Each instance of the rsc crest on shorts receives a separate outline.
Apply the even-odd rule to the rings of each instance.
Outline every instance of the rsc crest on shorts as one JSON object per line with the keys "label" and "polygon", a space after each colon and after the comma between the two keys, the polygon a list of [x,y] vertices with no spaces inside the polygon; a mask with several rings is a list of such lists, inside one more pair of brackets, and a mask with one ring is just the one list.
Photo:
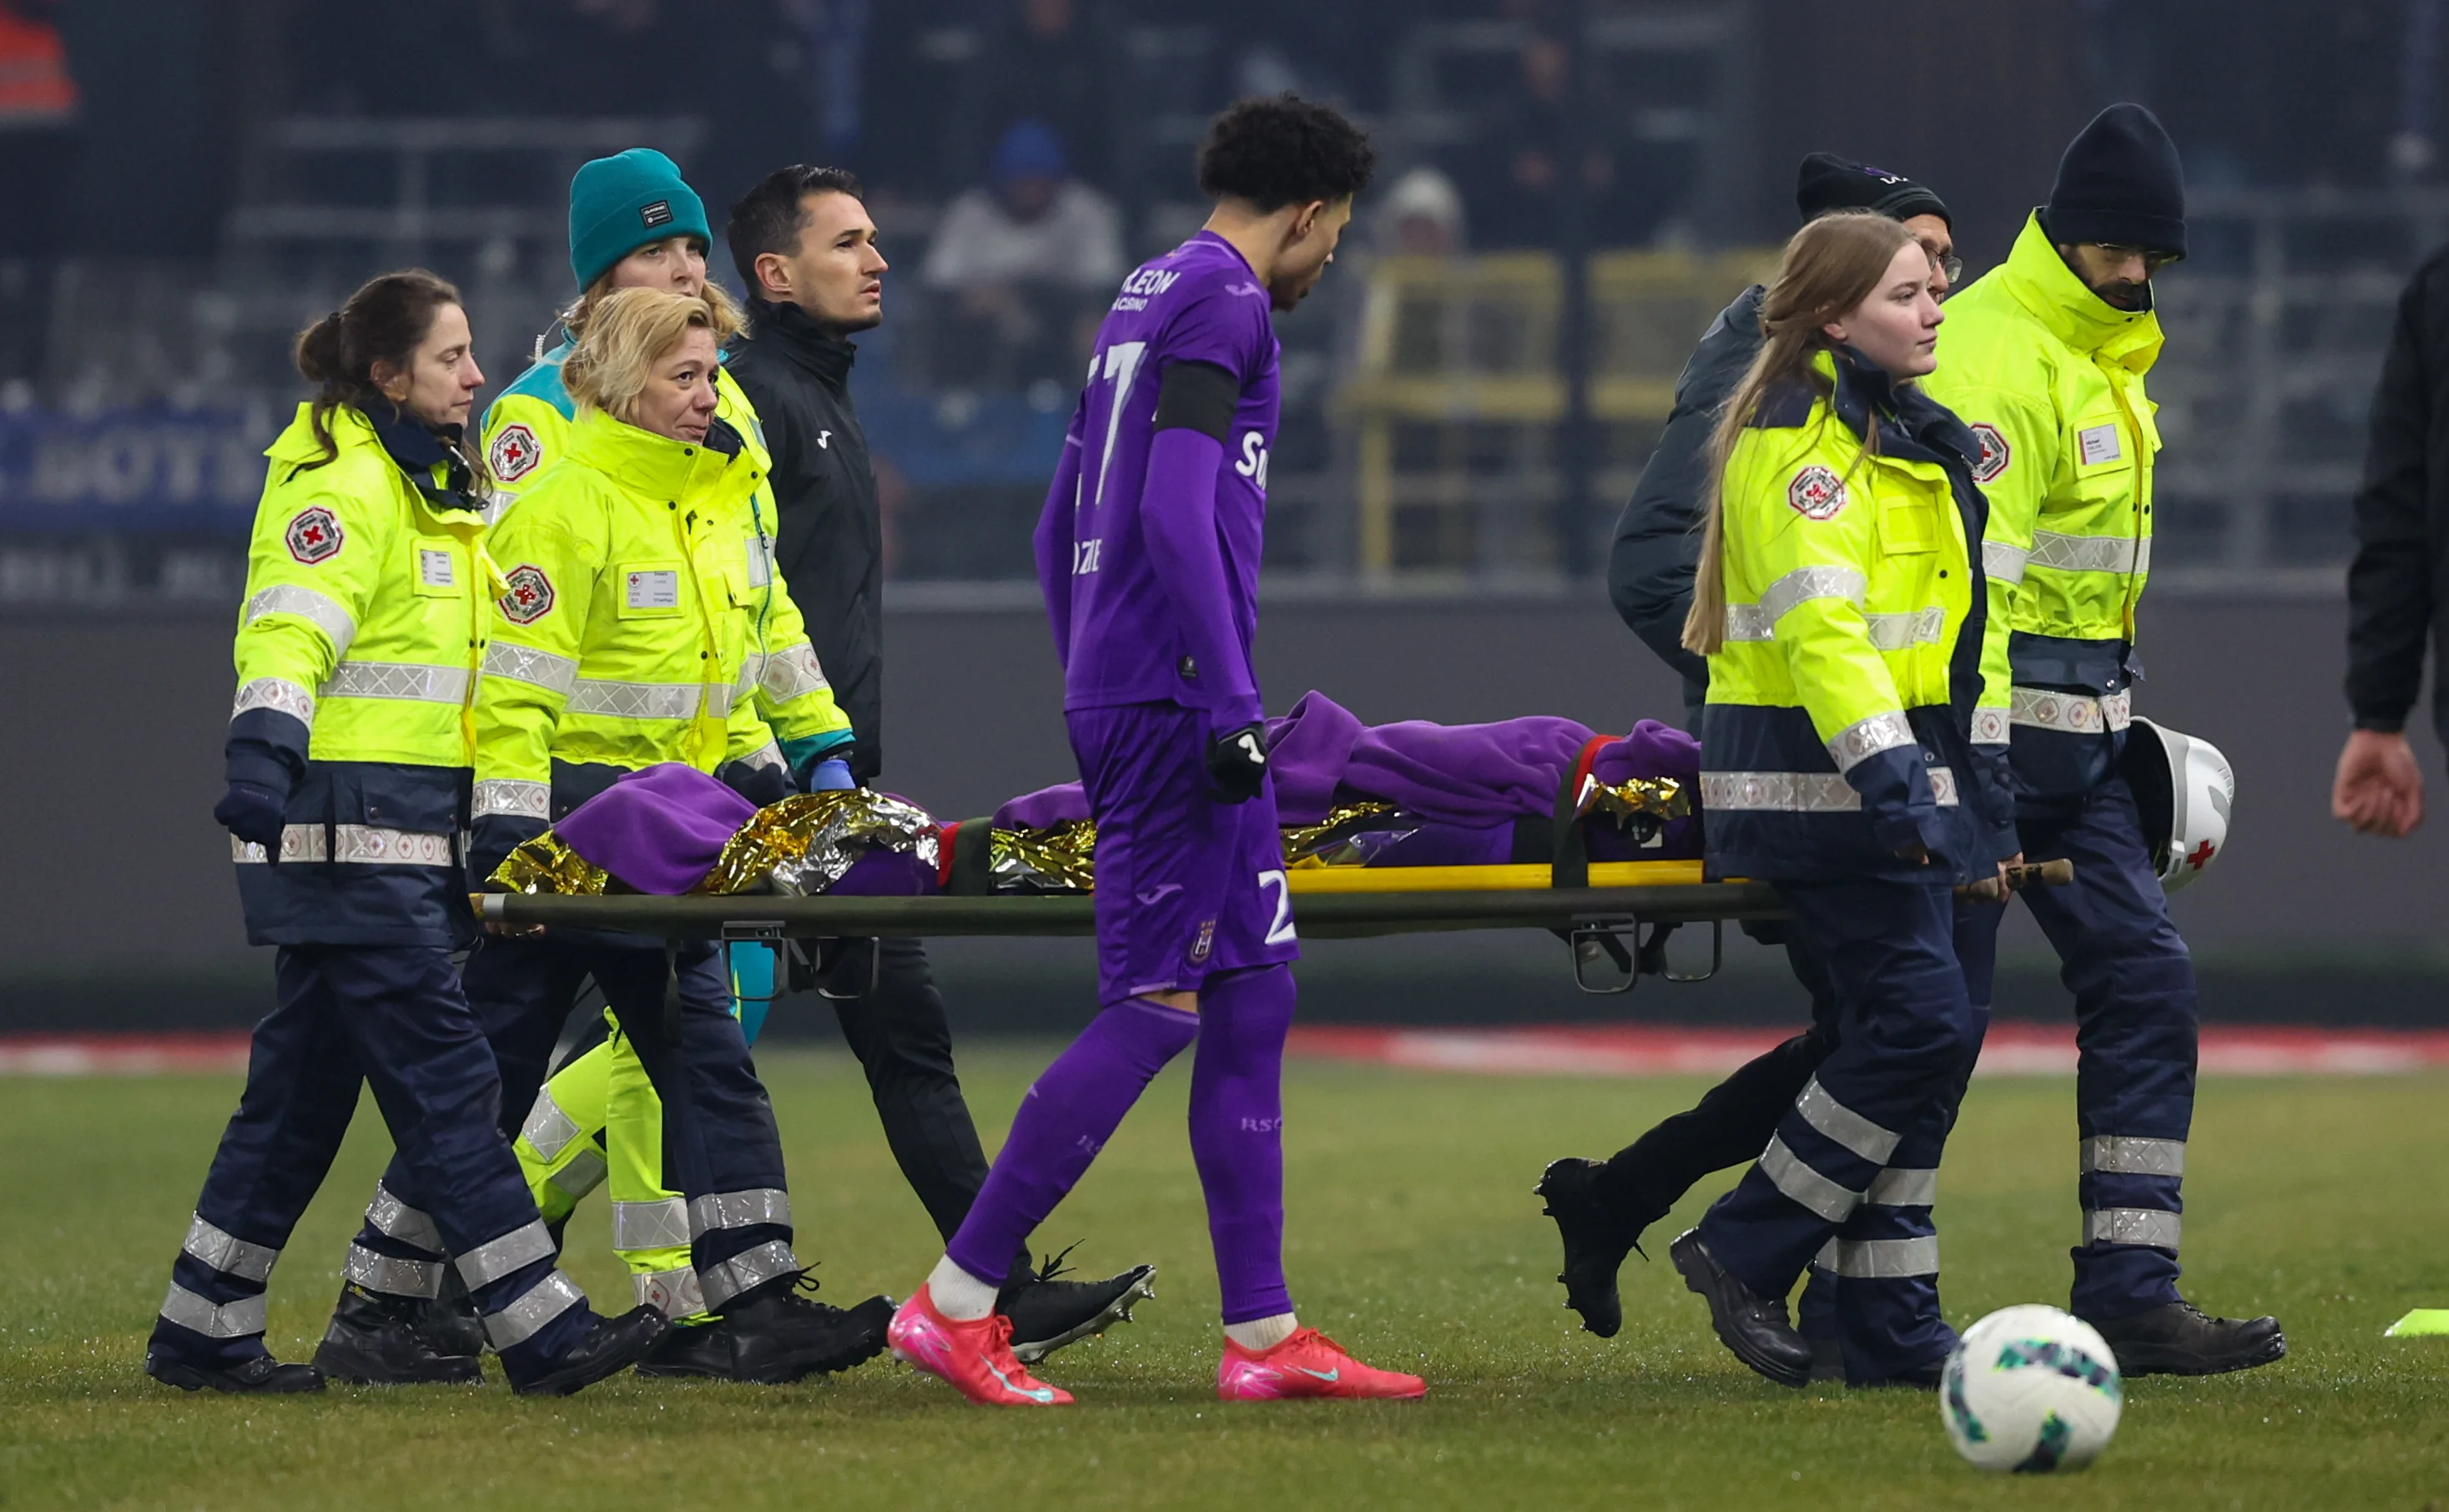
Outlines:
{"label": "rsc crest on shorts", "polygon": [[317,506],[302,511],[290,521],[284,532],[285,546],[295,560],[307,565],[318,565],[337,555],[344,545],[345,535],[336,517],[328,508]]}
{"label": "rsc crest on shorts", "polygon": [[1832,518],[1843,509],[1847,501],[1846,486],[1836,474],[1824,465],[1813,464],[1799,471],[1787,485],[1789,506],[1807,518],[1822,521]]}

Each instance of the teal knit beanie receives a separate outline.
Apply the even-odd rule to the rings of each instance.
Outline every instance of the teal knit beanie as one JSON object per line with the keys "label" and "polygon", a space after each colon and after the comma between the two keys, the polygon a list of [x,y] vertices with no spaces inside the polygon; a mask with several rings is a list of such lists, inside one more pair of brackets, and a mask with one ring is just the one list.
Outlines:
{"label": "teal knit beanie", "polygon": [[642,146],[582,165],[569,186],[569,257],[578,288],[583,292],[614,264],[642,246],[678,235],[692,235],[710,244],[712,239],[703,202],[683,179],[677,165],[662,152]]}

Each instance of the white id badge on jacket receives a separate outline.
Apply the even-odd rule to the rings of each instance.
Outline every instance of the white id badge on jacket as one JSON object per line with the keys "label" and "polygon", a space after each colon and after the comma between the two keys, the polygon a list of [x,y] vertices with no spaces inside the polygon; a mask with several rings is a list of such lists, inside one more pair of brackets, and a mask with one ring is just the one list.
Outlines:
{"label": "white id badge on jacket", "polygon": [[2087,466],[2118,460],[2122,457],[2122,447],[2118,428],[2113,421],[2082,429],[2078,432],[2081,464]]}
{"label": "white id badge on jacket", "polygon": [[632,570],[626,574],[626,608],[632,610],[675,609],[679,607],[678,572],[674,570]]}
{"label": "white id badge on jacket", "polygon": [[769,586],[772,580],[773,559],[769,543],[761,535],[752,535],[746,543],[747,562],[747,584],[754,589],[762,589]]}

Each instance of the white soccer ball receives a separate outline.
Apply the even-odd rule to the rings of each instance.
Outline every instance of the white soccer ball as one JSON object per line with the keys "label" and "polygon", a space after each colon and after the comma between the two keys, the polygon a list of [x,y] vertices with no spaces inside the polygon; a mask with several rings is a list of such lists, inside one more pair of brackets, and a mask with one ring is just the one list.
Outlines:
{"label": "white soccer ball", "polygon": [[2095,1328],[2064,1311],[2042,1305],[2020,1305],[1993,1312],[1967,1329],[1946,1362],[1939,1395],[1939,1409],[1951,1441],[1966,1461],[1984,1470],[2037,1473],[2083,1467],[2105,1448],[2116,1428],[2122,1406],[2122,1387],[2114,1355]]}

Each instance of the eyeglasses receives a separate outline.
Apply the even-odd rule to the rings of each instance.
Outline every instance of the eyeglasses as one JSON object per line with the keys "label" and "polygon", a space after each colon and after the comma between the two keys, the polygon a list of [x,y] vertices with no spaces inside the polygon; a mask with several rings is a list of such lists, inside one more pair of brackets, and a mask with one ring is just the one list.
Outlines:
{"label": "eyeglasses", "polygon": [[2144,262],[2148,276],[2182,261],[2184,255],[2180,253],[2151,251],[2136,246],[2113,243],[2093,243],[2119,262],[2131,258]]}
{"label": "eyeglasses", "polygon": [[1952,288],[1961,281],[1965,264],[1961,258],[1953,254],[1932,256],[1931,264],[1934,270],[1943,274],[1948,284]]}

